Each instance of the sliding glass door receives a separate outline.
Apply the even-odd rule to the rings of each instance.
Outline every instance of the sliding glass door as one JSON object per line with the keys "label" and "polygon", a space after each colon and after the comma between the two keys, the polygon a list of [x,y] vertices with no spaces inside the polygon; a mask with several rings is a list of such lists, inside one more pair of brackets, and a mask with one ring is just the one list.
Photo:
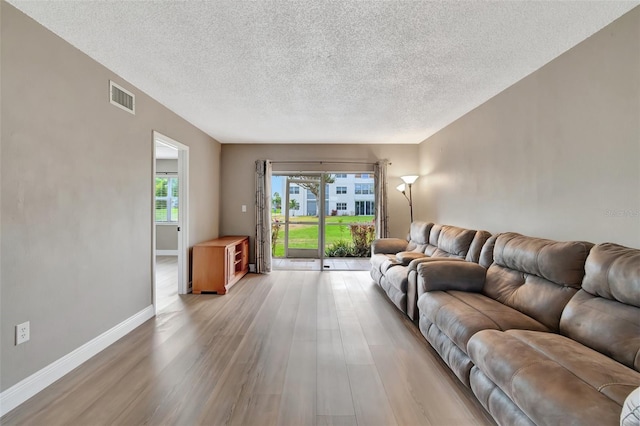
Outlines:
{"label": "sliding glass door", "polygon": [[322,205],[318,203],[322,181],[321,175],[311,175],[296,177],[286,177],[286,195],[284,207],[284,253],[286,258],[305,258],[320,259],[322,255],[320,237],[320,220]]}
{"label": "sliding glass door", "polygon": [[272,251],[275,265],[287,265],[293,269],[358,269],[358,262],[364,265],[370,255],[370,245],[374,234],[375,194],[373,173],[325,173],[274,175],[272,181]]}

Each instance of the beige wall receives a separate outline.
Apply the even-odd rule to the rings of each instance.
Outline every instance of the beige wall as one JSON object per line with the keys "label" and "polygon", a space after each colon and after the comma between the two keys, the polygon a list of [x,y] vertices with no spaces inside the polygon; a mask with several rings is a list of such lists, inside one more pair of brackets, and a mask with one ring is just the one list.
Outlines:
{"label": "beige wall", "polygon": [[[1,1],[1,94],[1,229],[0,390],[4,390],[152,304],[151,274],[152,244],[152,131],[156,130],[190,147],[190,244],[218,236],[219,202],[220,145],[209,137],[6,3]],[[108,104],[108,83],[111,78],[136,94],[136,116]],[[31,341],[14,347],[14,326],[24,321],[31,322]]]}
{"label": "beige wall", "polygon": [[[382,159],[388,159],[391,163],[388,169],[390,232],[392,236],[404,237],[408,233],[409,223],[409,210],[407,201],[394,187],[401,183],[399,176],[418,173],[417,145],[294,145],[286,144],[278,145],[224,144],[222,148],[222,183],[221,234],[230,235],[251,235],[251,258],[253,263],[255,224],[255,159],[269,159],[275,161],[342,161],[375,162]],[[326,164],[327,168],[350,167],[343,164]],[[246,214],[240,211],[243,204],[248,206]],[[307,164],[300,166],[310,170],[314,165]],[[286,168],[290,165],[278,164],[277,168]]]}
{"label": "beige wall", "polygon": [[595,242],[611,241],[640,248],[640,7],[636,9],[423,142],[419,147],[422,179],[418,183],[419,194],[419,218],[474,228],[483,228],[493,232],[510,231],[562,240],[580,239]]}

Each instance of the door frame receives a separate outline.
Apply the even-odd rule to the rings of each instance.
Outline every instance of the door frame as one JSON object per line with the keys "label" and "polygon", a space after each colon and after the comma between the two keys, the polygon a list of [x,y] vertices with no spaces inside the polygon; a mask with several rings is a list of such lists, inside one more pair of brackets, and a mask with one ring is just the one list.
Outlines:
{"label": "door frame", "polygon": [[[285,201],[284,205],[286,206],[285,215],[284,254],[285,258],[306,258],[319,260],[319,267],[321,271],[324,270],[325,252],[325,219],[326,213],[325,209],[326,197],[326,193],[325,172],[305,172],[304,176],[313,176],[318,175],[320,179],[320,189],[318,199],[316,199],[316,209],[318,216],[318,240],[317,238],[318,247],[314,257],[310,257],[302,255],[295,256],[290,256],[290,250],[288,246],[289,238],[289,228],[290,222],[289,211],[290,193],[289,191],[290,183],[303,182],[316,182],[312,180],[298,179],[291,179],[292,173],[284,173],[279,175],[285,177]],[[309,253],[314,250],[308,249]],[[297,250],[306,250],[304,249],[294,249]]]}
{"label": "door frame", "polygon": [[179,196],[178,207],[179,211],[178,230],[178,294],[186,294],[190,291],[189,272],[189,160],[189,147],[161,133],[154,130],[152,134],[152,198],[151,202],[152,218],[152,287],[154,311],[157,311],[156,268],[156,239],[155,206],[156,153],[156,142],[163,144],[178,150],[178,174]]}

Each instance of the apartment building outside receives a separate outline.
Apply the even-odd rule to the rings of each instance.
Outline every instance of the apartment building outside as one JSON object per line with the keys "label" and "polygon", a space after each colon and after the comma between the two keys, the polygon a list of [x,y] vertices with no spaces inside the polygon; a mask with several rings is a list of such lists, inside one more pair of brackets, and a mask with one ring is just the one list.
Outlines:
{"label": "apartment building outside", "polygon": [[[329,175],[334,179],[333,183],[326,184],[325,193],[325,216],[373,216],[375,212],[375,189],[373,173],[335,173]],[[318,216],[318,204],[316,196],[312,191],[298,184],[290,183],[289,190],[290,216]],[[274,199],[280,196],[281,200],[282,213],[284,214],[284,204],[286,204],[287,176],[274,176],[272,183],[272,194]],[[274,205],[274,210],[278,207]]]}

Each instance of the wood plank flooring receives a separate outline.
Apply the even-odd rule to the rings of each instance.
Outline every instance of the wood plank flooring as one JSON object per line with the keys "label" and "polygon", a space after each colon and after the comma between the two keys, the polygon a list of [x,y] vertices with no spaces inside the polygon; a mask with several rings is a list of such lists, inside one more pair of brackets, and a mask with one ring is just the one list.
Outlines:
{"label": "wood plank flooring", "polygon": [[158,315],[1,419],[1,425],[328,425],[489,425],[493,423],[467,388],[458,381],[421,336],[417,328],[392,305],[366,272],[275,271],[269,275],[248,274],[225,295],[185,295],[172,297]]}
{"label": "wood plank flooring", "polygon": [[[324,258],[324,270],[331,271],[341,270],[364,271],[368,271],[370,268],[370,262],[369,258]],[[272,270],[312,270],[316,271],[320,270],[320,259],[299,259],[277,258],[272,258]]]}
{"label": "wood plank flooring", "polygon": [[156,280],[157,302],[157,310],[160,311],[164,309],[177,298],[178,292],[178,269],[177,256],[156,256]]}

